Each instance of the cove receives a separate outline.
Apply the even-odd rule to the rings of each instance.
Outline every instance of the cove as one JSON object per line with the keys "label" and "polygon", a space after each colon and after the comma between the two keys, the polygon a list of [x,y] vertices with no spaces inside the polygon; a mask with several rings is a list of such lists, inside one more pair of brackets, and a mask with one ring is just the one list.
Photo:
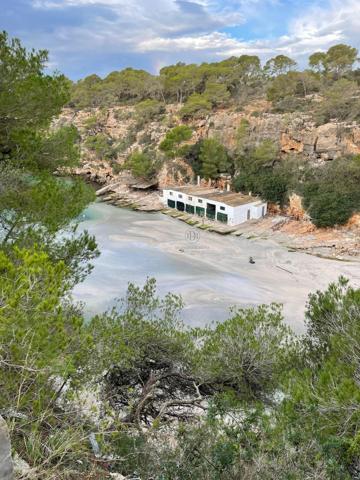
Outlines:
{"label": "cove", "polygon": [[[340,274],[360,282],[360,270],[357,261],[343,264],[295,252],[291,253],[284,247],[267,240],[252,240],[230,236],[224,237],[213,233],[197,230],[195,236],[193,229],[184,223],[159,213],[151,214],[122,209],[103,203],[93,203],[83,214],[80,226],[96,237],[101,254],[94,262],[94,269],[84,282],[75,287],[73,298],[84,303],[85,315],[90,316],[104,311],[115,305],[116,299],[124,296],[129,281],[142,286],[148,276],[156,278],[160,296],[170,292],[181,295],[186,305],[181,316],[188,325],[199,326],[229,318],[229,307],[246,307],[275,302],[284,304],[285,320],[297,331],[303,330],[303,314],[308,293],[319,288],[325,288],[330,281],[335,281]],[[249,265],[249,255],[257,261],[255,265]]]}

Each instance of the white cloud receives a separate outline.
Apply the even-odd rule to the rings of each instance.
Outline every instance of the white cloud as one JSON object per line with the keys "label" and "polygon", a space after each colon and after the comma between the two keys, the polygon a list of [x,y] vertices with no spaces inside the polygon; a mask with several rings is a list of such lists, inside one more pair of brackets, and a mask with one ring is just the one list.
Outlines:
{"label": "white cloud", "polygon": [[[242,41],[220,32],[213,32],[209,34],[184,36],[176,38],[169,38],[157,36],[141,41],[136,48],[141,52],[159,52],[186,51],[190,49],[210,53],[218,57],[238,56],[244,54],[256,54],[263,58],[280,53],[286,54],[300,59],[317,50],[325,50],[335,43],[344,42],[360,47],[360,0],[332,0],[326,9],[315,5],[303,12],[300,18],[294,19],[289,22],[287,34],[276,38],[268,39],[257,39],[250,41]],[[260,0],[250,0],[252,9],[255,5],[259,8]]]}
{"label": "white cloud", "polygon": [[303,9],[298,17],[287,21],[284,30],[287,34],[273,38],[255,38],[246,41],[222,32],[225,27],[238,26],[238,35],[241,35],[241,25],[246,23],[250,18],[256,18],[265,25],[267,21],[266,15],[262,16],[262,11],[267,8],[286,9],[286,4],[295,0],[44,0],[33,0],[33,6],[37,9],[58,11],[62,9],[93,9],[93,14],[87,21],[75,26],[64,25],[57,27],[52,35],[44,38],[44,42],[55,55],[76,52],[90,55],[95,52],[126,54],[143,54],[152,55],[156,64],[163,64],[162,54],[198,59],[200,54],[207,58],[224,58],[232,55],[257,54],[263,59],[278,53],[284,53],[300,60],[315,50],[325,50],[334,43],[345,42],[360,47],[360,0],[329,0],[325,7],[315,2],[309,7]]}

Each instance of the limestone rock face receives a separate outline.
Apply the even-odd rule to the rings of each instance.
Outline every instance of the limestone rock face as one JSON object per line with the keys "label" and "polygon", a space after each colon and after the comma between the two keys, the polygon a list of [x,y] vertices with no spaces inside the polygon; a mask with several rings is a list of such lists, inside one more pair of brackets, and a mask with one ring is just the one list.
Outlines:
{"label": "limestone rock face", "polygon": [[221,111],[212,113],[208,118],[206,136],[218,138],[230,151],[236,147],[236,134],[242,120],[246,119],[249,123],[250,140],[256,143],[269,139],[278,143],[281,152],[285,154],[293,153],[302,155],[312,162],[324,160],[331,160],[343,155],[360,153],[360,127],[355,123],[349,125],[344,122],[340,123],[333,122],[317,127],[308,115],[301,113],[283,114],[259,113],[255,116],[242,112]]}
{"label": "limestone rock face", "polygon": [[170,162],[164,163],[158,175],[159,186],[163,187],[167,185],[181,185],[188,182],[192,180],[194,173],[192,169],[184,160],[180,159],[175,159]]}
{"label": "limestone rock face", "polygon": [[8,429],[6,423],[0,415],[0,480],[13,480],[13,464],[11,456],[11,450],[10,439]]}
{"label": "limestone rock face", "polygon": [[[190,124],[194,131],[191,143],[203,138],[218,138],[230,151],[236,149],[237,137],[237,132],[242,120],[246,119],[249,124],[250,140],[256,143],[266,139],[270,139],[279,144],[280,151],[286,154],[291,153],[300,154],[315,162],[319,160],[331,160],[341,155],[352,154],[360,154],[360,126],[355,123],[333,122],[317,127],[309,115],[301,112],[282,114],[269,113],[265,110],[269,107],[268,102],[258,102],[248,106],[241,112],[231,109],[222,109],[211,113],[205,119],[193,120]],[[74,124],[79,130],[82,138],[99,133],[103,133],[113,138],[116,143],[131,137],[129,143],[119,155],[118,163],[122,162],[130,153],[138,149],[142,150],[149,145],[156,148],[169,130],[181,122],[177,114],[180,107],[176,105],[168,105],[164,118],[140,126],[136,124],[133,107],[123,107],[109,108],[106,113],[97,109],[91,109],[76,112],[66,108],[56,125]],[[98,124],[90,130],[83,127],[89,118],[95,116],[99,118]],[[94,160],[93,155],[85,149],[83,153],[84,161],[89,162]]]}
{"label": "limestone rock face", "polygon": [[[313,164],[330,161],[340,156],[351,154],[360,154],[360,126],[355,123],[331,122],[317,127],[309,114],[298,112],[282,114],[269,113],[270,103],[264,100],[257,100],[240,111],[234,108],[220,109],[209,114],[206,118],[195,119],[187,123],[194,129],[190,144],[205,138],[217,138],[231,152],[235,152],[237,145],[238,131],[242,121],[246,120],[249,126],[248,131],[250,141],[255,144],[267,139],[276,142],[282,155],[300,155]],[[117,180],[121,166],[132,152],[147,149],[156,150],[168,131],[182,122],[179,116],[180,105],[167,105],[165,115],[148,123],[139,121],[136,117],[134,107],[127,106],[104,109],[88,109],[83,111],[65,110],[54,126],[59,125],[74,124],[81,134],[83,166],[76,173],[85,175],[91,180],[101,185],[106,185]],[[158,175],[159,185],[178,184],[188,181],[193,174],[190,166],[181,160],[171,160],[167,159]],[[96,158],[96,154],[85,148],[84,143],[87,136],[102,133],[112,138],[113,143],[118,150],[117,157],[110,162],[100,158]],[[90,121],[97,118],[96,125]]]}

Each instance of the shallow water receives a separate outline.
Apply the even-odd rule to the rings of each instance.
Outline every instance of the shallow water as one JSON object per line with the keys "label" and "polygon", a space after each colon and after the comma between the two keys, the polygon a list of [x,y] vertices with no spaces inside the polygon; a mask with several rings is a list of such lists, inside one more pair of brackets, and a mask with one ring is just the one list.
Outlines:
{"label": "shallow water", "polygon": [[[345,275],[356,285],[360,285],[360,265],[357,261],[345,263],[322,259],[297,252],[292,254],[285,246],[279,245],[270,240],[250,239],[219,235],[191,228],[187,224],[158,213],[154,214],[136,212],[111,206],[104,203],[94,203],[83,213],[81,226],[96,237],[102,255],[94,262],[94,269],[84,282],[74,289],[74,298],[85,303],[85,313],[89,316],[111,308],[126,292],[128,281],[142,285],[148,277],[156,277],[159,294],[163,295],[169,292],[180,294],[186,304],[182,316],[185,322],[194,326],[201,326],[216,321],[221,321],[229,317],[230,306],[246,307],[264,303],[278,302],[284,305],[285,320],[297,331],[304,331],[304,310],[309,292],[324,288],[341,275]],[[256,259],[256,265],[249,265],[249,255]],[[192,242],[188,234],[195,232],[198,237]]]}
{"label": "shallow water", "polygon": [[[77,286],[74,292],[74,298],[85,303],[85,310],[88,315],[104,311],[114,305],[116,298],[124,297],[128,282],[143,284],[147,277],[156,277],[159,293],[163,295],[170,291],[182,295],[185,305],[182,315],[185,322],[194,325],[201,325],[215,321],[221,321],[229,316],[229,308],[234,305],[249,306],[257,303],[258,292],[242,274],[226,273],[206,263],[171,252],[167,252],[159,248],[155,239],[147,238],[146,231],[162,221],[167,231],[170,226],[170,219],[161,214],[151,214],[119,209],[103,203],[97,203],[90,206],[83,214],[81,226],[96,237],[101,254],[94,264],[94,270],[84,283]],[[175,241],[186,241],[187,226],[180,222],[172,222],[171,227]],[[239,291],[242,291],[242,299],[239,303]]]}

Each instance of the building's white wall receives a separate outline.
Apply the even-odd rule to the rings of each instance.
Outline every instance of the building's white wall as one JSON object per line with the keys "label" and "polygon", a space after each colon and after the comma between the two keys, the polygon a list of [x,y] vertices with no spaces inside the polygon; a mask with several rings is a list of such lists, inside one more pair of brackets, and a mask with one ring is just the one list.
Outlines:
{"label": "building's white wall", "polygon": [[261,218],[267,214],[267,204],[268,203],[264,202],[259,204],[255,207],[254,208],[254,217],[252,218]]}
{"label": "building's white wall", "polygon": [[[242,223],[246,222],[249,218],[248,217],[248,212],[250,209],[250,219],[257,219],[261,218],[266,215],[267,211],[267,203],[263,202],[256,201],[256,202],[238,206],[239,207],[234,207],[235,212],[235,216],[234,220],[236,225]],[[263,207],[264,209],[264,216],[263,213]]]}
{"label": "building's white wall", "polygon": [[[259,202],[258,200],[253,203],[233,207],[223,203],[179,192],[175,190],[170,190],[164,189],[162,198],[165,206],[167,206],[168,198],[176,202],[181,200],[185,205],[188,204],[195,207],[198,206],[204,208],[206,211],[206,204],[209,203],[216,205],[216,214],[220,212],[228,215],[228,225],[237,225],[246,222],[248,219],[248,210],[250,210],[250,219],[257,219],[262,217],[262,209],[264,206],[264,216],[267,212],[267,204]],[[224,210],[221,210],[220,207],[224,207]],[[191,200],[188,198],[191,197]]]}

